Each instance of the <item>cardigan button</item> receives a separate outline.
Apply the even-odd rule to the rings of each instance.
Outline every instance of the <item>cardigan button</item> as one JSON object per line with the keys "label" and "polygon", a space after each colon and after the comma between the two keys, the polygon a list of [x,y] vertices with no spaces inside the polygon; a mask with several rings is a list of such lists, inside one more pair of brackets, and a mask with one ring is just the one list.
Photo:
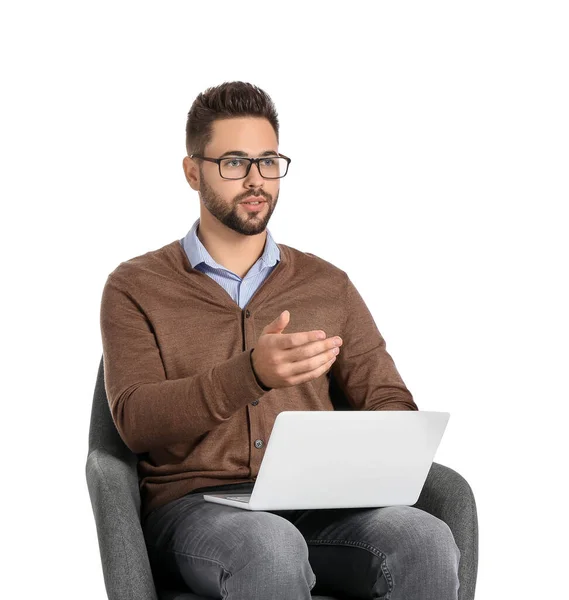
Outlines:
{"label": "cardigan button", "polygon": [[250,311],[247,309],[245,313],[246,318],[249,318],[250,316]]}
{"label": "cardigan button", "polygon": [[259,440],[256,440],[254,444],[256,448],[260,449],[261,448],[263,447],[264,443],[262,440],[258,439]]}
{"label": "cardigan button", "polygon": [[257,406],[259,404],[259,400],[256,400],[251,403],[253,406]]}

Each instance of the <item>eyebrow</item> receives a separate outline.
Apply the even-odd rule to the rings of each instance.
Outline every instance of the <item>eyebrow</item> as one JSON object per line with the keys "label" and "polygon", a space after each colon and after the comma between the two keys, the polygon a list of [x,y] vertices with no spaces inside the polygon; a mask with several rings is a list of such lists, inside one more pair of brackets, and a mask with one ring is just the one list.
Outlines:
{"label": "eyebrow", "polygon": [[[223,153],[219,158],[220,158],[224,157],[228,155],[233,155],[237,156],[248,157],[248,153],[238,150],[231,150]],[[267,150],[263,152],[258,156],[278,155],[278,153],[273,150]]]}

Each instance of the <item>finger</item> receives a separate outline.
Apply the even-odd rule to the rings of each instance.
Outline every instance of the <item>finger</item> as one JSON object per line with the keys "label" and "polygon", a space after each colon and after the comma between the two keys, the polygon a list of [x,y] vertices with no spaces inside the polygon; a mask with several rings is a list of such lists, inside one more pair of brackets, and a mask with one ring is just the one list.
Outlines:
{"label": "finger", "polygon": [[290,362],[288,364],[288,373],[294,375],[299,375],[305,373],[309,373],[319,369],[322,365],[327,364],[330,360],[335,358],[337,355],[332,348],[327,348],[326,350],[312,356],[309,356],[301,360]]}
{"label": "finger", "polygon": [[317,330],[306,332],[302,332],[287,334],[280,334],[280,343],[279,347],[282,349],[287,349],[296,348],[318,340],[326,340],[326,335],[324,331]]}
{"label": "finger", "polygon": [[291,385],[297,385],[300,383],[304,383],[315,379],[325,373],[332,365],[336,361],[336,356],[335,356],[329,360],[327,360],[318,366],[316,369],[307,371],[306,372],[293,377],[292,380],[289,377],[289,381],[291,381]]}
{"label": "finger", "polygon": [[[336,337],[332,337],[324,340],[319,340],[315,342],[311,342],[302,346],[291,348],[283,351],[284,355],[284,360],[289,363],[306,361],[307,359],[329,353],[331,357],[330,352],[337,346],[335,342]],[[342,341],[338,341],[338,346],[342,346]]]}

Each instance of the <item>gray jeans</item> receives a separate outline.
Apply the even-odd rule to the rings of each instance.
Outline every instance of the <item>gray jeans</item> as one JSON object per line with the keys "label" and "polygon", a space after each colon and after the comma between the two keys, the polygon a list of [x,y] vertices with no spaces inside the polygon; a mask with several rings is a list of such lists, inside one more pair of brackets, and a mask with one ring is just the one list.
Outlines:
{"label": "gray jeans", "polygon": [[[233,600],[310,600],[311,594],[368,600],[456,600],[459,586],[458,571],[460,553],[448,524],[417,507],[395,506],[376,508],[258,511],[251,511],[204,501],[202,493],[190,493],[151,512],[142,524],[151,564],[157,583],[165,588],[184,590],[211,598]],[[208,491],[251,492],[253,483],[214,487]]]}

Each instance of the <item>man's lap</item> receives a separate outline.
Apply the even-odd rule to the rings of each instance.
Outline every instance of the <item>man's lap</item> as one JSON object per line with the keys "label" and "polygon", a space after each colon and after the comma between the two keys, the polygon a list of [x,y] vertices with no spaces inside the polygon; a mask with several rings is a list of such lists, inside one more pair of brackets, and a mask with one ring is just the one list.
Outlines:
{"label": "man's lap", "polygon": [[[313,593],[347,594],[356,598],[390,597],[394,587],[403,586],[419,597],[426,576],[432,579],[440,565],[442,573],[451,561],[458,571],[459,552],[448,526],[432,515],[415,507],[397,506],[374,508],[299,510],[285,511],[251,511],[204,501],[201,493],[187,495],[153,511],[146,520],[143,529],[153,567],[180,583],[181,579],[175,572],[187,558],[187,567],[198,576],[205,576],[204,564],[216,565],[224,575],[236,571],[255,553],[280,552],[282,560],[301,554],[304,547],[317,582]],[[451,590],[448,581],[441,581],[441,586]],[[305,577],[309,577],[309,568],[305,566]]]}

